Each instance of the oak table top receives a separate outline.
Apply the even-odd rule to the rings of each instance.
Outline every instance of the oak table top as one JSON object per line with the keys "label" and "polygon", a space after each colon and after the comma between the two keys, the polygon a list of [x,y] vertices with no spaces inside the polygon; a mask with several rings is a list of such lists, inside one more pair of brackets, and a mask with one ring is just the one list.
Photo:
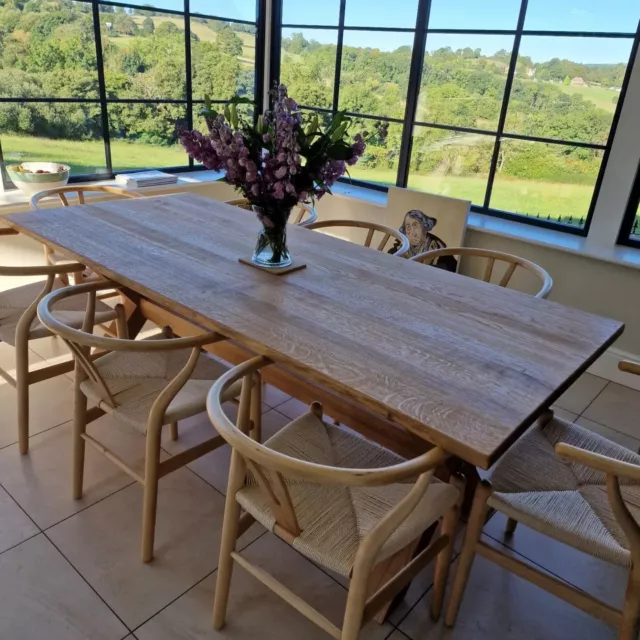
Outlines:
{"label": "oak table top", "polygon": [[485,469],[612,344],[625,328],[620,322],[406,260],[299,227],[289,226],[288,242],[294,258],[308,264],[306,269],[278,277],[237,262],[252,254],[260,224],[252,213],[190,193],[148,198],[111,201],[8,215],[4,219],[13,227],[65,253],[111,279],[152,300],[298,372],[313,381],[354,400],[472,464]]}

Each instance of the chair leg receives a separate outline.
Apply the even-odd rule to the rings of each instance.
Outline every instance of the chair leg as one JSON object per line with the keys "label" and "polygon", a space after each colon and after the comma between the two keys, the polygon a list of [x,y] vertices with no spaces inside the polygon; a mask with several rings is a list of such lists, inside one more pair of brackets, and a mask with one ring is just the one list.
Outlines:
{"label": "chair leg", "polygon": [[486,503],[492,492],[491,485],[487,482],[482,482],[477,488],[468,522],[467,529],[455,576],[450,598],[446,612],[445,623],[448,627],[454,625],[466,587],[475,555],[476,545],[480,537],[485,520],[486,508]]}
{"label": "chair leg", "polygon": [[86,423],[87,398],[76,383],[74,394],[74,412],[73,435],[73,498],[77,500],[81,499],[83,495],[83,481],[85,457],[85,450],[86,442],[82,436],[86,431],[87,421]]}
{"label": "chair leg", "polygon": [[235,549],[238,536],[241,510],[236,498],[237,492],[244,483],[245,465],[237,451],[233,449],[226,497],[221,541],[213,608],[213,625],[215,630],[219,630],[224,626],[233,569],[233,559],[231,554]]}
{"label": "chair leg", "polygon": [[371,572],[359,571],[354,566],[354,570],[350,584],[349,589],[340,640],[358,640],[361,630],[368,592],[368,583]]}
{"label": "chair leg", "polygon": [[142,536],[142,562],[149,563],[153,558],[155,532],[157,508],[158,483],[159,481],[158,472],[160,460],[160,441],[161,425],[149,424],[147,433],[145,467]]}
{"label": "chair leg", "polygon": [[178,440],[179,435],[178,426],[178,421],[170,423],[170,436],[172,441],[174,441]]}
{"label": "chair leg", "polygon": [[263,386],[260,374],[257,372],[254,376],[254,384],[251,395],[250,416],[252,427],[250,435],[255,442],[262,442],[262,422],[261,418],[262,414],[262,394]]}
{"label": "chair leg", "polygon": [[637,640],[640,629],[640,568],[632,567],[629,574],[626,593],[622,613],[622,618],[619,636],[619,640]]}
{"label": "chair leg", "polygon": [[513,535],[517,527],[518,523],[518,521],[512,518],[508,518],[508,519],[505,531],[505,536],[509,537]]}
{"label": "chair leg", "polygon": [[455,544],[461,508],[465,493],[465,482],[463,478],[459,476],[452,476],[450,483],[458,489],[460,496],[458,501],[445,515],[442,522],[441,531],[441,535],[448,535],[450,538],[448,545],[438,554],[436,561],[433,593],[431,601],[430,612],[431,618],[435,621],[439,620],[441,615],[443,602],[452,558]]}
{"label": "chair leg", "polygon": [[16,344],[16,385],[17,407],[18,435],[20,454],[25,455],[28,453],[29,445],[29,377],[28,348],[25,343],[24,347]]}

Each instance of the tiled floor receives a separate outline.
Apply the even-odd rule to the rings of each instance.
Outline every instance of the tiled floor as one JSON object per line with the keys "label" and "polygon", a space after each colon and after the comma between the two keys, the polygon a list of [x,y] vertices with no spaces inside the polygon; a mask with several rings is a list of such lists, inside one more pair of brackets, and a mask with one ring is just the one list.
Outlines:
{"label": "tiled floor", "polygon": [[[141,488],[108,461],[88,447],[85,496],[80,502],[70,499],[70,420],[72,409],[72,388],[67,377],[33,388],[31,454],[22,458],[17,451],[14,403],[10,386],[0,385],[0,639],[199,640],[213,639],[322,640],[327,636],[237,567],[232,585],[227,628],[217,634],[211,627],[211,608],[229,458],[227,447],[216,451],[161,480],[155,561],[147,566],[139,561]],[[615,638],[615,631],[484,560],[476,561],[456,628],[450,631],[428,619],[432,570],[425,571],[414,582],[386,625],[369,624],[362,633],[363,640],[424,640],[552,640],[570,638],[597,640]],[[549,540],[522,526],[508,543],[503,537],[504,519],[497,515],[485,526],[484,539],[618,606],[624,593],[625,572]],[[254,524],[241,540],[244,552],[317,607],[336,624],[340,624],[346,597],[345,585]],[[557,413],[638,451],[640,393],[587,375],[558,401]],[[144,437],[105,417],[93,426],[98,435],[131,461],[143,458]],[[265,393],[264,432],[268,436],[304,410],[304,406],[273,388]],[[210,435],[211,426],[203,415],[180,424],[180,441],[164,443],[166,457]],[[60,358],[60,345],[42,340],[31,355],[34,363]],[[11,352],[0,347],[0,366],[10,367]]]}

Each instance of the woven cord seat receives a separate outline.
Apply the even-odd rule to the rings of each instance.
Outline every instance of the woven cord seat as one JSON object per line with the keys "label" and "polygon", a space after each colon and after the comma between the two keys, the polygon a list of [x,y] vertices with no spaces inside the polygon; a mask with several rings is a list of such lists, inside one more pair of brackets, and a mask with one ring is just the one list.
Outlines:
{"label": "woven cord seat", "polygon": [[[17,324],[22,316],[32,303],[37,299],[43,288],[43,282],[36,282],[0,292],[0,340],[15,347]],[[87,302],[87,295],[66,299],[56,310],[56,316],[70,326],[77,328],[81,327],[84,319]],[[96,324],[102,324],[113,320],[117,317],[114,309],[99,301],[96,304]],[[52,335],[50,331],[40,323],[36,316],[32,323],[28,339],[33,340]],[[53,284],[53,291],[63,287],[64,283],[58,280]]]}
{"label": "woven cord seat", "polygon": [[[446,460],[446,454],[437,447],[408,461],[344,429],[324,421],[321,404],[313,402],[308,412],[288,425],[262,445],[252,422],[260,404],[260,369],[272,363],[267,358],[257,357],[228,371],[213,386],[206,403],[215,430],[232,446],[232,450],[214,602],[214,629],[224,626],[234,563],[238,564],[334,638],[342,640],[357,640],[363,626],[398,594],[425,567],[435,559],[436,566],[430,613],[435,621],[440,616],[464,488],[463,479],[453,476],[450,485],[434,480],[434,470]],[[235,550],[238,539],[256,520],[311,560],[351,580],[341,629],[268,573]],[[227,391],[242,382],[237,424],[232,423],[222,406]],[[417,542],[428,527],[441,519],[443,525],[428,546],[415,555]]]}
{"label": "woven cord seat", "polygon": [[[475,556],[478,554],[553,594],[585,612],[597,617],[618,629],[618,640],[637,640],[640,632],[640,455],[579,426],[554,417],[548,410],[495,464],[489,478],[482,481],[476,491],[445,618],[448,627],[455,623]],[[628,569],[628,578],[624,604],[621,610],[510,554],[482,540],[482,532],[486,519],[488,506],[508,516],[505,536],[515,535],[519,522],[542,534],[593,556]],[[640,374],[640,366],[621,362],[620,369]]]}
{"label": "woven cord seat", "polygon": [[[367,535],[386,513],[409,493],[413,484],[402,483],[371,487],[351,487],[340,485],[320,485],[285,476],[285,480],[299,524],[301,532],[292,542],[292,546],[312,560],[346,577],[350,577],[358,548]],[[374,469],[393,466],[403,462],[402,458],[375,444],[334,425],[330,425],[309,412],[289,424],[266,442],[264,446],[294,458],[334,467]],[[433,478],[431,483],[416,509],[393,533],[380,550],[377,559],[383,561],[416,539],[445,512],[456,504],[459,494],[454,487]],[[238,492],[237,499],[241,506],[266,528],[273,532],[276,521],[268,499],[252,477],[250,485]]]}
{"label": "woven cord seat", "polygon": [[[79,384],[84,394],[105,412],[109,412],[142,433],[146,433],[148,418],[154,403],[161,393],[186,365],[192,349],[182,349],[177,351],[112,352],[96,360],[94,366],[104,381],[115,403],[114,408],[105,399],[99,384],[89,378]],[[171,402],[163,416],[163,424],[171,424],[205,411],[206,399],[212,383],[229,369],[224,364],[203,353],[199,357],[193,373]],[[230,400],[238,395],[237,387],[227,394],[226,398]],[[161,334],[145,339],[151,342],[165,337]]]}
{"label": "woven cord seat", "polygon": [[[559,443],[566,443],[625,462],[640,466],[640,455],[579,426],[554,417],[545,427],[536,425],[503,456],[494,468],[490,479],[494,491],[488,501],[488,505],[516,520],[548,536],[609,562],[628,567],[631,562],[628,542],[613,513],[607,495],[605,473],[571,462],[565,462],[555,454],[554,447]],[[640,483],[620,478],[622,495],[634,519],[640,523]]]}

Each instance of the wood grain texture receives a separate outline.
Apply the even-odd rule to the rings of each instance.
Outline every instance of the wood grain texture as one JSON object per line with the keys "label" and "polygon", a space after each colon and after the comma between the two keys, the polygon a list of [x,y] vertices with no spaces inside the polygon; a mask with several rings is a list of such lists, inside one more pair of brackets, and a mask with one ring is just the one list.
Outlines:
{"label": "wood grain texture", "polygon": [[260,225],[252,213],[195,195],[183,194],[162,197],[102,202],[43,212],[27,212],[4,217],[11,226],[64,252],[137,293],[303,374],[309,379],[358,402],[468,462],[486,469],[623,331],[623,324],[462,276],[434,269],[292,225],[287,232],[293,256],[309,265],[305,270],[277,278],[239,263],[238,258],[251,256]]}

